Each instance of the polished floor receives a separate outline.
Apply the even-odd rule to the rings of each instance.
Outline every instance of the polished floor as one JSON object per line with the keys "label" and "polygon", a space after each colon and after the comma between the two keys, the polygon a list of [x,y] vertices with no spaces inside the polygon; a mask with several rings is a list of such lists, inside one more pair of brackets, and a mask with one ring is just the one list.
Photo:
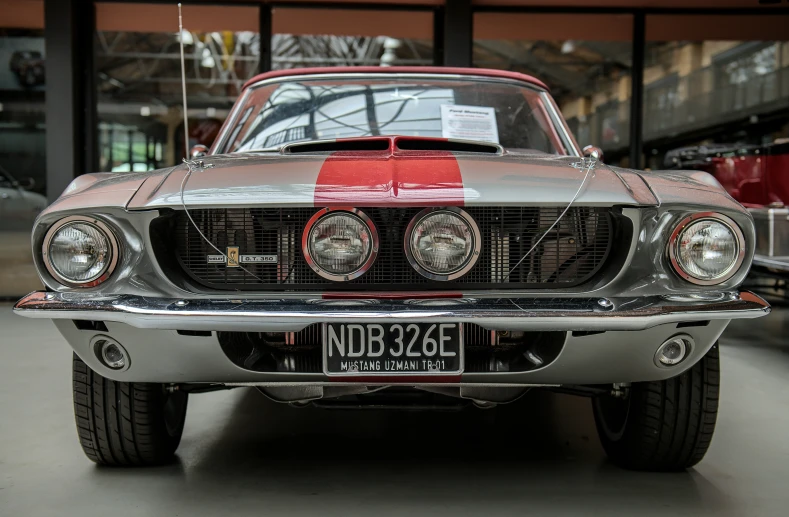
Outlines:
{"label": "polished floor", "polygon": [[707,457],[694,471],[676,474],[627,473],[607,464],[594,431],[588,400],[533,392],[518,403],[493,410],[442,414],[331,411],[282,407],[247,389],[192,396],[186,428],[176,463],[160,468],[126,470],[94,467],[78,448],[71,407],[70,351],[50,323],[16,318],[7,305],[0,305],[0,516],[197,516],[277,515],[362,516],[467,515],[501,516],[524,515],[645,516],[650,515],[789,516],[789,323],[789,310],[778,309],[765,319],[733,323],[722,339],[723,397],[716,434]]}

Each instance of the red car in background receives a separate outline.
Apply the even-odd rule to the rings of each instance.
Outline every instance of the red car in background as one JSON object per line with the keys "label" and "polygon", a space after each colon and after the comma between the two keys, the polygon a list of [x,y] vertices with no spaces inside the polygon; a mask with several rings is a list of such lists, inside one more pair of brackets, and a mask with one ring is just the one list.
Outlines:
{"label": "red car in background", "polygon": [[705,171],[713,175],[733,198],[746,207],[754,217],[757,239],[753,265],[789,273],[789,195],[789,141],[779,141],[765,146],[726,144],[718,144],[680,148],[667,153],[665,163],[666,168],[696,169]]}

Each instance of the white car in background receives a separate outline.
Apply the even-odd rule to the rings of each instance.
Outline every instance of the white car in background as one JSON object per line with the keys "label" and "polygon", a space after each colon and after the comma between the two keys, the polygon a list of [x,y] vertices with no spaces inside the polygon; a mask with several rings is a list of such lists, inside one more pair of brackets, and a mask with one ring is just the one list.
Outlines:
{"label": "white car in background", "polygon": [[24,186],[7,171],[0,166],[0,231],[30,231],[37,216],[48,205],[45,196],[29,191],[34,185],[33,179],[29,179],[28,184]]}

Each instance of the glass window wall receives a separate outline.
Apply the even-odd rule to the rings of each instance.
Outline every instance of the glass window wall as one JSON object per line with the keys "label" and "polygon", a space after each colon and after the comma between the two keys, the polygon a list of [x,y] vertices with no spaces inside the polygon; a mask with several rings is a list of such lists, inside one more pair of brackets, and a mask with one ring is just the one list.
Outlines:
{"label": "glass window wall", "polygon": [[113,172],[149,170],[178,163],[186,154],[183,133],[180,52],[180,40],[185,44],[187,100],[189,112],[189,148],[197,143],[211,146],[223,121],[245,82],[257,73],[260,59],[259,12],[257,6],[183,5],[184,32],[178,35],[177,7],[173,4],[98,3],[95,47],[98,99],[100,170]]}
{"label": "glass window wall", "polygon": [[[759,181],[756,177],[761,157],[775,149],[775,143],[784,141],[789,135],[789,38],[782,16],[733,16],[653,15],[646,18],[646,34],[648,41],[644,77],[645,99],[643,131],[647,166],[651,168],[694,167],[708,168],[720,166],[731,170],[733,184],[726,186],[736,197],[742,193],[740,201],[760,203],[766,200],[765,192],[750,192]],[[746,175],[742,164],[751,171]]]}
{"label": "glass window wall", "polygon": [[632,15],[591,15],[528,13],[492,13],[480,12],[474,16],[474,66],[516,71],[537,77],[547,84],[580,145],[592,144],[601,147],[606,153],[608,161],[617,163],[625,159],[628,153],[632,51]]}
{"label": "glass window wall", "polygon": [[0,21],[0,107],[0,244],[0,298],[14,298],[42,287],[33,265],[30,244],[30,232],[35,218],[46,206],[46,161],[44,92],[46,80],[46,68],[43,23],[43,2],[20,3],[16,8],[5,13]]}
{"label": "glass window wall", "polygon": [[342,9],[319,9],[275,8],[273,12],[272,69],[283,69],[305,67],[345,66],[417,66],[433,64],[433,11],[401,11]]}

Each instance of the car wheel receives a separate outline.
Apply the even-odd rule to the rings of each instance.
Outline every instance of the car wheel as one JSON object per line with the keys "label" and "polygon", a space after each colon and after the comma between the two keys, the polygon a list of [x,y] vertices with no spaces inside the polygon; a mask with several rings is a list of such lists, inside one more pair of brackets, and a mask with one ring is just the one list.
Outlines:
{"label": "car wheel", "polygon": [[603,447],[612,462],[626,469],[654,471],[676,471],[689,468],[701,461],[710,445],[716,422],[718,406],[720,381],[719,351],[717,342],[699,362],[679,376],[663,381],[632,383],[624,398],[601,396],[594,399],[593,404],[595,421]]}
{"label": "car wheel", "polygon": [[188,394],[183,392],[169,392],[164,384],[152,383],[132,383],[113,381],[102,376],[92,370],[74,354],[73,363],[73,393],[75,417],[80,443],[86,456],[97,464],[121,466],[142,466],[162,464],[171,460],[180,441],[186,414]]}

